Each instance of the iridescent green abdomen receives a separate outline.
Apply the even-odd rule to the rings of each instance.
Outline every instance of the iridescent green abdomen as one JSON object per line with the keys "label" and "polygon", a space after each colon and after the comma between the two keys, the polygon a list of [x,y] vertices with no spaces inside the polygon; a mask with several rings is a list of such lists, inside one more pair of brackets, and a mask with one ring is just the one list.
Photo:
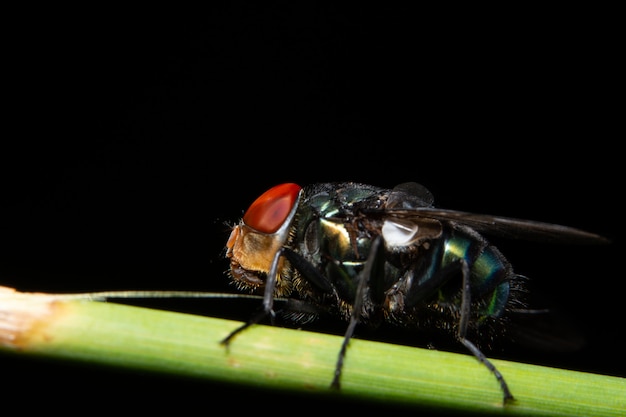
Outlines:
{"label": "iridescent green abdomen", "polygon": [[509,297],[510,284],[509,279],[513,273],[510,265],[496,247],[488,245],[484,239],[477,239],[472,232],[455,230],[444,242],[444,248],[440,266],[444,267],[454,261],[465,260],[470,267],[470,282],[472,301],[481,301],[480,314],[487,316],[498,316],[503,312]]}

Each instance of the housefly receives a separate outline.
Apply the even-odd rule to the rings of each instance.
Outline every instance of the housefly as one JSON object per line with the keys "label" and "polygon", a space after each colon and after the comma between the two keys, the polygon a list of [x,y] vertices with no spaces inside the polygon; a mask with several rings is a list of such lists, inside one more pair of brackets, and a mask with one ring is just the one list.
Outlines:
{"label": "housefly", "polygon": [[442,331],[460,343],[491,371],[499,383],[505,403],[512,400],[513,396],[503,376],[479,348],[480,343],[504,336],[507,315],[529,312],[523,299],[525,277],[516,273],[501,252],[487,241],[483,234],[571,243],[599,243],[607,241],[601,236],[569,227],[533,221],[435,208],[433,194],[419,183],[402,183],[391,190],[354,182],[314,184],[303,188],[293,183],[280,184],[268,190],[255,200],[232,230],[226,245],[226,256],[230,262],[229,277],[239,290],[263,296],[262,310],[221,341],[226,345],[242,330],[269,317],[275,317],[274,300],[286,298],[285,316],[297,324],[308,323],[324,313],[344,320],[347,324],[331,387],[339,388],[342,365],[348,344],[358,323],[375,325],[385,321],[406,328]]}

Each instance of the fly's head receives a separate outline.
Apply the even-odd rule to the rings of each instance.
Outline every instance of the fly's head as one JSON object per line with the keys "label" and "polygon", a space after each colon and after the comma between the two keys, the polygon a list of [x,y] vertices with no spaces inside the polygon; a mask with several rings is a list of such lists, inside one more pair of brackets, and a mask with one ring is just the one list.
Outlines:
{"label": "fly's head", "polygon": [[[291,225],[297,210],[301,192],[301,187],[291,182],[273,187],[257,198],[247,210],[239,223],[233,227],[226,245],[226,257],[230,259],[230,269],[229,273],[235,285],[240,289],[255,292],[264,287],[267,275],[273,260],[281,248],[289,240]],[[277,287],[280,288],[281,273],[285,268],[285,261],[281,258],[278,270]]]}

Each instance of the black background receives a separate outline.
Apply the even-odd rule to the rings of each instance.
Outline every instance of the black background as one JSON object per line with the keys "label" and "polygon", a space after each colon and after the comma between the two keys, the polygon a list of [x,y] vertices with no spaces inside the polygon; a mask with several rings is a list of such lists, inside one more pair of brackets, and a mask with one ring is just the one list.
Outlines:
{"label": "black background", "polygon": [[[419,181],[433,192],[438,206],[567,224],[603,234],[615,240],[609,247],[566,247],[514,241],[497,243],[519,272],[532,278],[533,289],[562,309],[586,334],[590,344],[576,355],[533,356],[520,351],[517,359],[625,377],[621,329],[624,322],[621,287],[622,221],[618,214],[620,152],[618,147],[616,91],[617,56],[612,46],[613,28],[601,14],[584,10],[501,13],[498,19],[432,14],[391,6],[321,6],[315,3],[258,5],[236,2],[183,16],[108,10],[62,11],[16,14],[5,42],[3,90],[5,129],[0,147],[0,284],[30,291],[86,291],[136,289],[229,291],[223,248],[231,226],[261,192],[280,182],[356,181],[389,187],[404,181]],[[3,379],[25,380],[10,389],[48,391],[60,399],[86,395],[93,399],[159,399],[198,405],[226,392],[253,397],[261,407],[273,407],[275,394],[234,391],[202,383],[128,373],[75,366],[1,357]],[[201,314],[231,314],[225,309],[188,302],[170,308]]]}

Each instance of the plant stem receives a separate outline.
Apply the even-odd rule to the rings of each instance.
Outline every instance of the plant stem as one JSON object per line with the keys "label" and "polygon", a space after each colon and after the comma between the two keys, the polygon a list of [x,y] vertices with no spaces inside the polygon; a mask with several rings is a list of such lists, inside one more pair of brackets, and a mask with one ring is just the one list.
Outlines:
{"label": "plant stem", "polygon": [[0,348],[4,351],[47,356],[187,376],[293,392],[321,394],[370,401],[479,414],[541,416],[623,416],[626,409],[626,379],[499,360],[492,360],[505,377],[516,399],[512,404],[503,405],[501,391],[493,375],[472,356],[354,339],[350,343],[343,370],[340,392],[329,388],[342,338],[325,334],[260,325],[253,326],[236,336],[227,349],[219,342],[242,323],[233,321],[97,301],[84,298],[42,293],[22,293],[0,286]]}

